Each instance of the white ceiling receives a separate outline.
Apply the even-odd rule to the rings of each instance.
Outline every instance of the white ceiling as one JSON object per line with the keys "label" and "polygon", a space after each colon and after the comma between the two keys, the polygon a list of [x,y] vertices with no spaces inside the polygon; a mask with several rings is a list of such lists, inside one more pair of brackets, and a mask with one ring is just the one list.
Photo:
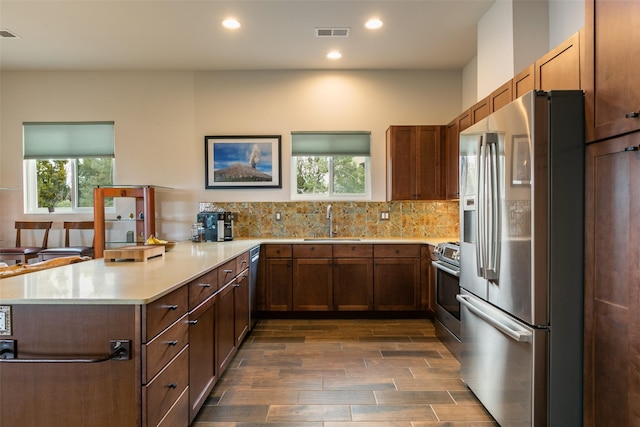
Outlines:
{"label": "white ceiling", "polygon": [[[66,1],[0,0],[0,28],[18,35],[17,39],[0,38],[0,70],[220,70],[327,69],[462,69],[476,54],[476,23],[496,0],[393,0],[379,1],[357,0],[242,0],[228,1],[206,0],[76,0]],[[351,36],[345,38],[317,38],[315,27],[349,27]],[[222,28],[221,21],[231,15],[242,23],[240,30],[230,31]],[[385,25],[377,31],[364,29],[364,22],[372,16],[382,19]],[[344,56],[338,61],[330,61],[324,56],[332,49],[339,49]]]}

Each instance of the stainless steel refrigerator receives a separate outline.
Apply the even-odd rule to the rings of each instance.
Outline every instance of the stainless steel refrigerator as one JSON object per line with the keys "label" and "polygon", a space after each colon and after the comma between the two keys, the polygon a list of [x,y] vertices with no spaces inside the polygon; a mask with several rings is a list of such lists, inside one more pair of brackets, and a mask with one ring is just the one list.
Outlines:
{"label": "stainless steel refrigerator", "polygon": [[501,426],[582,426],[582,410],[584,169],[584,99],[582,91],[531,91],[460,133],[460,247],[461,267],[459,300],[461,307],[461,373],[464,381]]}

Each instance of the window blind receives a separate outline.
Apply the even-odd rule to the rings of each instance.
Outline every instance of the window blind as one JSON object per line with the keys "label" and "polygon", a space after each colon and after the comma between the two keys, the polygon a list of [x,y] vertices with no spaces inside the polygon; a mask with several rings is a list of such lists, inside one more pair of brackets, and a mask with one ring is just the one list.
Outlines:
{"label": "window blind", "polygon": [[24,159],[61,159],[99,157],[105,158],[114,157],[114,122],[69,122],[47,123],[40,122],[38,123],[23,123]]}
{"label": "window blind", "polygon": [[361,131],[341,132],[323,132],[297,131],[291,133],[292,141],[292,156],[370,156],[370,132]]}

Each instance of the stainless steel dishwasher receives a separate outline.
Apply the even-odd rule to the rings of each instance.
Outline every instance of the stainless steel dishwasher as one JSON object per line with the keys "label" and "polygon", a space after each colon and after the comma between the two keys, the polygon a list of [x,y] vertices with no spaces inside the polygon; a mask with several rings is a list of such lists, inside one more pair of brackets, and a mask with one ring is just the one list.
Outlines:
{"label": "stainless steel dishwasher", "polygon": [[257,320],[256,318],[257,308],[257,290],[258,268],[260,248],[259,246],[251,249],[249,254],[250,256],[249,281],[249,329],[252,330]]}

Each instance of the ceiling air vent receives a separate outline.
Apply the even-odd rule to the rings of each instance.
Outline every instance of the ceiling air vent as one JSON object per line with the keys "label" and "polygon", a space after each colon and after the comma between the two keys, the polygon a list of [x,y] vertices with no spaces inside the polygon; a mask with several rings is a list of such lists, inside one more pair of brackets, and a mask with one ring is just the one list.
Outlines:
{"label": "ceiling air vent", "polygon": [[17,35],[6,29],[0,29],[0,38],[19,38]]}
{"label": "ceiling air vent", "polygon": [[316,37],[349,37],[350,28],[316,28]]}

